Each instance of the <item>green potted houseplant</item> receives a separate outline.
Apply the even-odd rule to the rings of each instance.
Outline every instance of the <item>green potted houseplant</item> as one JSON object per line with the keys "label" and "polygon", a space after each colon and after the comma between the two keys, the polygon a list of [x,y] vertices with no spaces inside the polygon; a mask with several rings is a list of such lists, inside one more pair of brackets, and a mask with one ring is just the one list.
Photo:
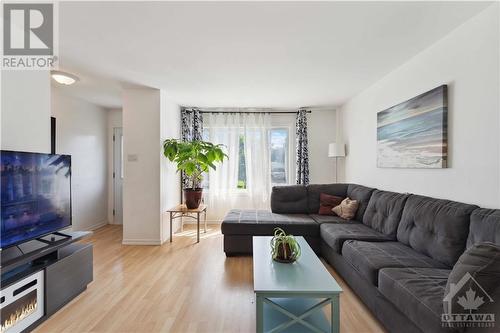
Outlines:
{"label": "green potted houseplant", "polygon": [[293,263],[300,257],[301,253],[301,249],[299,244],[293,235],[287,235],[283,229],[277,227],[274,230],[274,235],[271,241],[271,252],[273,260],[284,263]]}
{"label": "green potted houseplant", "polygon": [[223,150],[223,145],[218,145],[204,141],[192,141],[188,142],[177,139],[166,139],[163,144],[163,149],[165,157],[177,164],[177,171],[185,174],[189,181],[189,188],[184,189],[185,202],[188,209],[193,209],[198,208],[202,197],[202,191],[201,184],[203,177],[203,173],[211,169],[216,170],[216,163],[222,162],[227,156]]}

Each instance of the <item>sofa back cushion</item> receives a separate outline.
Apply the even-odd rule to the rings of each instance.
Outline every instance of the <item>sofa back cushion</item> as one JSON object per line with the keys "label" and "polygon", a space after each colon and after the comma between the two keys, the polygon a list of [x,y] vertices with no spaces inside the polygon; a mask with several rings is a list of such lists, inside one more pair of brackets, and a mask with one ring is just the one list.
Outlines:
{"label": "sofa back cushion", "polygon": [[366,225],[396,240],[396,234],[406,201],[410,194],[404,194],[385,191],[375,190],[372,194],[362,221]]}
{"label": "sofa back cushion", "polygon": [[[276,186],[272,188],[271,199],[271,209],[273,213],[284,214],[308,214],[308,199],[307,190],[306,186],[302,185],[292,185],[290,186]],[[319,209],[319,203],[318,206]]]}
{"label": "sofa back cushion", "polygon": [[[483,300],[480,304],[479,313],[491,313],[498,318],[500,314],[500,306],[497,305],[500,298],[500,266],[500,247],[492,243],[482,243],[469,247],[459,258],[457,262],[451,271],[447,281],[444,302],[444,313],[462,313],[471,314],[470,309],[464,310],[464,307],[457,301],[468,296],[469,290],[473,290],[476,299]],[[480,329],[466,330],[466,332],[498,332],[498,326],[491,330],[482,328]]]}
{"label": "sofa back cushion", "polygon": [[467,240],[467,248],[469,248],[480,243],[485,242],[490,242],[495,244],[500,245],[500,209],[488,209],[480,208],[473,211],[471,215],[471,219],[468,239]]}
{"label": "sofa back cushion", "polygon": [[469,229],[470,217],[472,211],[479,207],[476,206],[450,201],[415,195],[411,195],[407,200],[403,212],[402,217],[397,230],[397,240],[428,256],[449,266],[453,266],[460,255],[464,252]]}
{"label": "sofa back cushion", "polygon": [[347,194],[346,196],[353,200],[357,200],[359,202],[359,206],[354,219],[360,221],[362,221],[365,212],[372,193],[376,189],[367,187],[360,185],[353,184],[349,184],[347,188]]}
{"label": "sofa back cushion", "polygon": [[308,213],[313,214],[318,214],[320,206],[320,197],[321,193],[344,198],[347,197],[347,190],[348,184],[312,184],[307,186]]}

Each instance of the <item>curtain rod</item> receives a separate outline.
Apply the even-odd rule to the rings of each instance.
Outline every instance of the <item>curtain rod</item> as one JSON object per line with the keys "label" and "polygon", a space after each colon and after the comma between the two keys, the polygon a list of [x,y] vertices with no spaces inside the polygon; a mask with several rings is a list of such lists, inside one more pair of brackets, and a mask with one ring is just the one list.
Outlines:
{"label": "curtain rod", "polygon": [[[276,111],[206,111],[200,110],[200,113],[229,113],[227,114],[236,113],[249,114],[258,113],[277,114],[295,114],[298,112],[296,111],[282,111],[284,112]],[[306,110],[306,113],[312,113],[312,111],[308,110]]]}
{"label": "curtain rod", "polygon": [[[300,108],[296,111],[289,111],[285,109],[283,111],[279,111],[279,109],[275,109],[265,108],[261,109],[255,108],[249,108],[245,110],[244,108],[213,108],[215,109],[207,108],[185,107],[182,107],[182,109],[188,111],[197,110],[201,113],[243,113],[247,114],[256,113],[281,114],[296,114],[298,110],[305,110],[305,108]],[[306,113],[312,113],[312,110],[306,110]]]}

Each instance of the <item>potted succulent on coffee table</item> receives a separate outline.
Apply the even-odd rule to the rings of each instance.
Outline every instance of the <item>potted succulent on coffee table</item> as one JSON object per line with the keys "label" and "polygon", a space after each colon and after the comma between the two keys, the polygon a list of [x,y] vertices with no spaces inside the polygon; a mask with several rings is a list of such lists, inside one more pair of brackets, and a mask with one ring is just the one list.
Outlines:
{"label": "potted succulent on coffee table", "polygon": [[284,263],[293,263],[300,257],[301,253],[301,249],[299,244],[293,235],[287,235],[283,229],[279,228],[274,228],[274,235],[271,241],[271,248],[272,256],[273,260]]}
{"label": "potted succulent on coffee table", "polygon": [[197,209],[201,203],[202,193],[201,183],[203,178],[203,173],[207,172],[211,169],[216,170],[216,163],[222,163],[227,156],[223,150],[223,145],[218,145],[204,141],[184,141],[177,139],[166,139],[163,144],[164,155],[172,162],[176,163],[178,172],[184,172],[189,181],[189,188],[184,189],[185,202],[188,209]]}

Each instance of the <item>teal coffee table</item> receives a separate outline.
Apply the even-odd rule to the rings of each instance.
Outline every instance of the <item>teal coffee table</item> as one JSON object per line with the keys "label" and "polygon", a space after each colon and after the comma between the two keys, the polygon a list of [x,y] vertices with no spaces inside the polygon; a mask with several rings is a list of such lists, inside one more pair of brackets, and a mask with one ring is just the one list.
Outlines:
{"label": "teal coffee table", "polygon": [[[298,261],[292,264],[279,263],[272,260],[270,245],[271,237],[257,237],[253,238],[253,257],[254,289],[256,296],[256,311],[257,319],[256,328],[257,332],[326,332],[339,333],[339,297],[342,289],[324,266],[303,237],[296,237],[301,247],[302,254]],[[330,322],[322,309],[331,304]]]}

